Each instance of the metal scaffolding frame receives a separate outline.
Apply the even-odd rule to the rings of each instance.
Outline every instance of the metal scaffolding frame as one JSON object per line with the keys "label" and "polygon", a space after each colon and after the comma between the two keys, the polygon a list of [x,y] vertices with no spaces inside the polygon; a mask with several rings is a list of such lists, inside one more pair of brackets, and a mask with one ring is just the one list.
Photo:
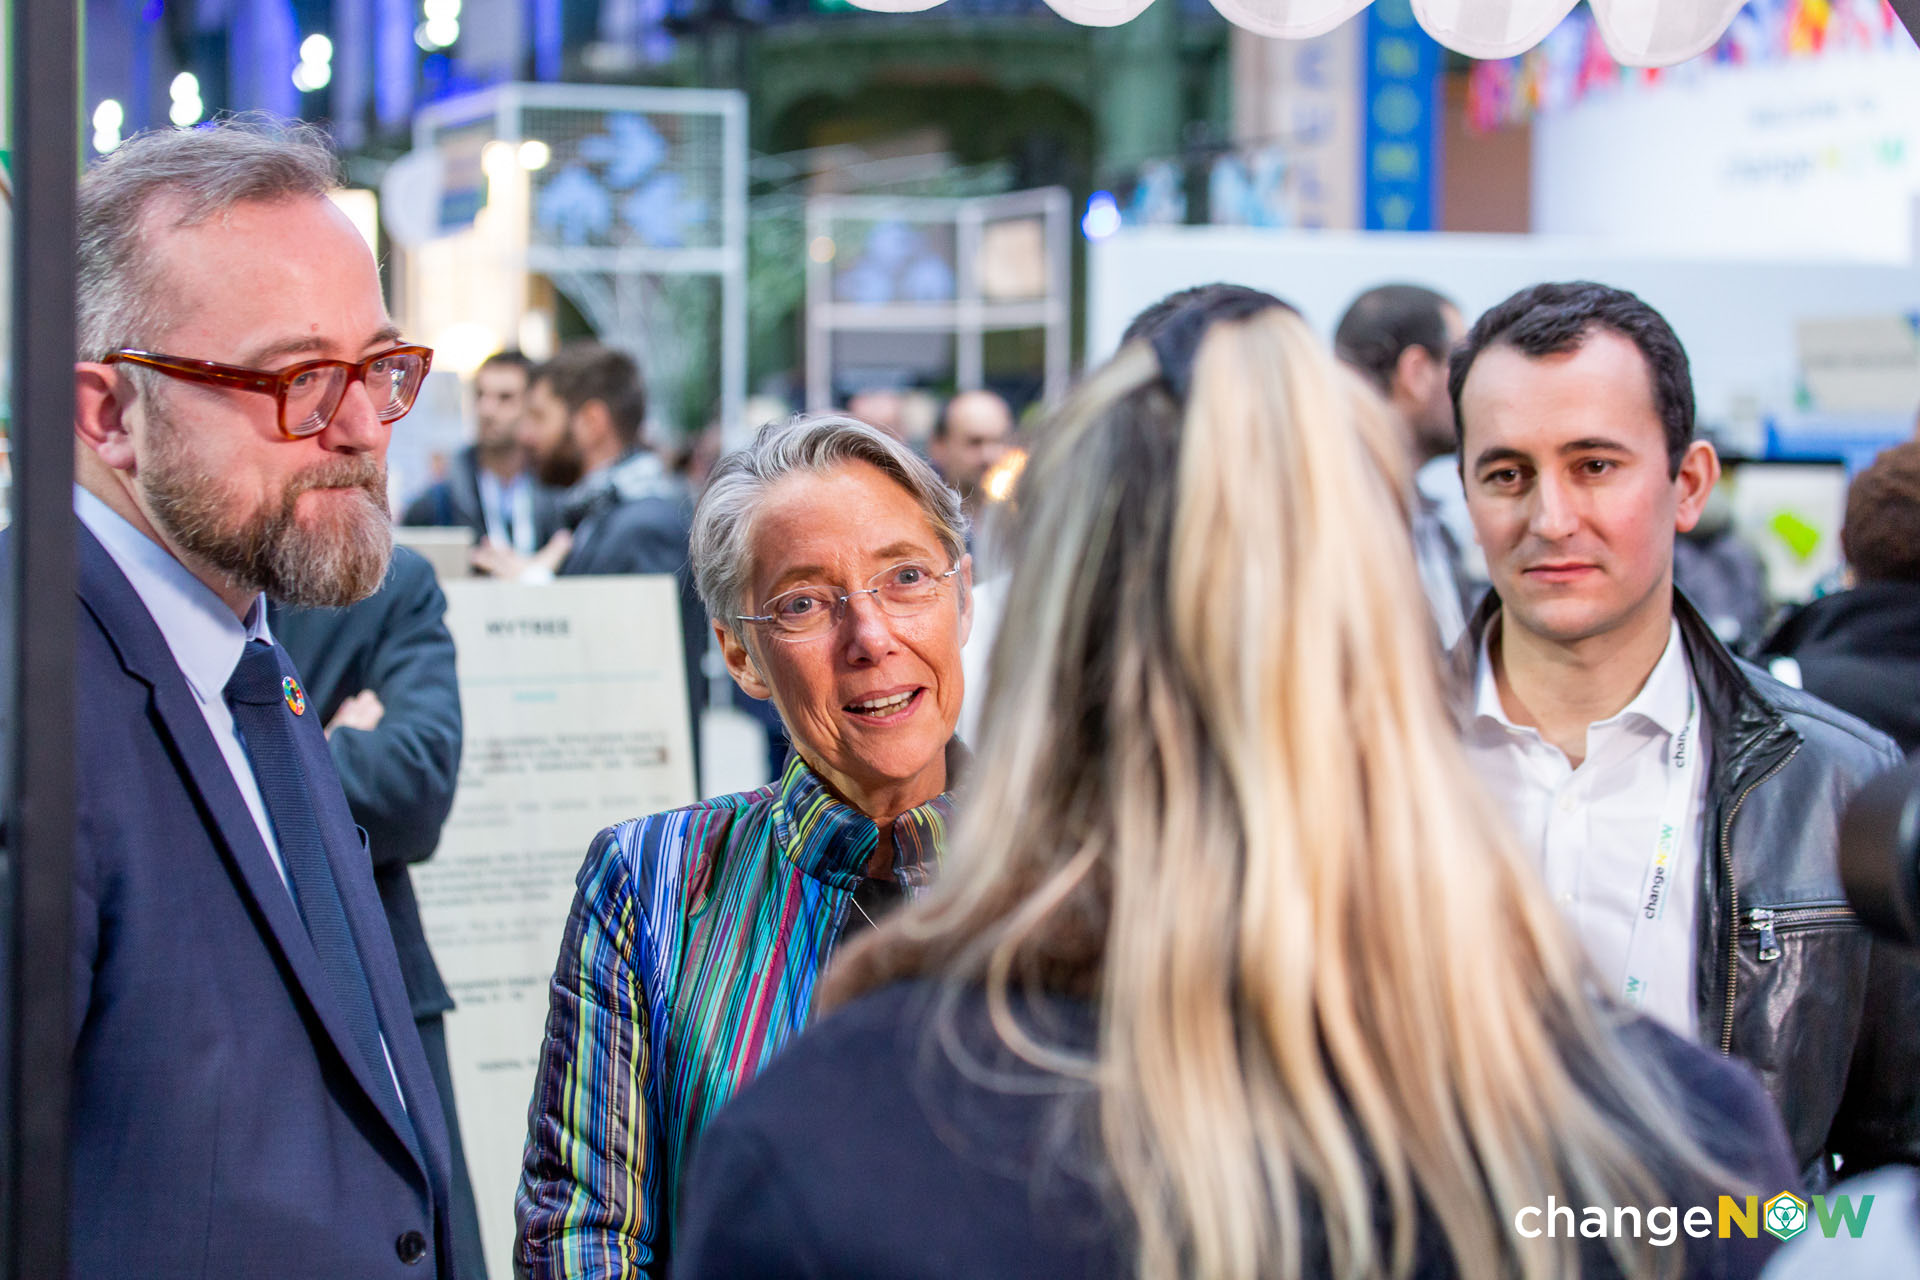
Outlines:
{"label": "metal scaffolding frame", "polygon": [[[632,350],[646,370],[652,353],[642,350],[646,335],[674,325],[673,317],[661,315],[648,289],[650,282],[677,277],[709,277],[719,282],[718,404],[720,422],[730,426],[742,418],[747,374],[746,309],[747,138],[745,96],[737,91],[616,86],[511,83],[430,105],[416,114],[413,129],[415,152],[430,152],[450,131],[485,126],[493,139],[515,146],[536,138],[525,128],[529,112],[561,110],[595,111],[650,116],[708,116],[720,122],[719,243],[702,247],[659,247],[639,245],[557,245],[535,243],[528,224],[530,209],[520,206],[507,264],[520,278],[543,274],[586,315],[604,341]],[[705,424],[683,424],[695,431]]]}
{"label": "metal scaffolding frame", "polygon": [[[958,391],[979,390],[985,383],[984,335],[993,331],[1037,329],[1045,333],[1043,400],[1052,405],[1064,396],[1070,375],[1069,322],[1071,304],[1070,267],[1072,226],[1070,196],[1064,188],[1051,187],[984,197],[819,196],[807,203],[806,402],[809,411],[832,407],[835,358],[832,339],[840,332],[911,330],[952,335],[955,345],[955,380]],[[833,245],[836,224],[858,220],[952,225],[954,232],[954,289],[952,299],[932,302],[853,303],[836,299],[833,253],[813,253],[815,244]],[[1046,284],[1042,296],[1014,301],[990,301],[983,288],[981,254],[985,230],[990,222],[1037,218],[1042,223]]]}

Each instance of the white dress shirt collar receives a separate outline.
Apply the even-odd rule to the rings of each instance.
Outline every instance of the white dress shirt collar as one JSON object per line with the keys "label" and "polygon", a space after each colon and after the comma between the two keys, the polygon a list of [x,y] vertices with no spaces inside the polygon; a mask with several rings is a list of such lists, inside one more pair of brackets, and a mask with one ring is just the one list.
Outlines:
{"label": "white dress shirt collar", "polygon": [[[1670,621],[1668,642],[1647,679],[1631,701],[1611,718],[1596,722],[1594,727],[1612,725],[1633,716],[1672,737],[1685,726],[1689,712],[1691,677],[1678,620]],[[1475,723],[1492,722],[1510,731],[1527,729],[1514,723],[1505,711],[1491,664],[1490,643],[1501,620],[1497,614],[1484,632],[1479,646],[1475,682]]]}

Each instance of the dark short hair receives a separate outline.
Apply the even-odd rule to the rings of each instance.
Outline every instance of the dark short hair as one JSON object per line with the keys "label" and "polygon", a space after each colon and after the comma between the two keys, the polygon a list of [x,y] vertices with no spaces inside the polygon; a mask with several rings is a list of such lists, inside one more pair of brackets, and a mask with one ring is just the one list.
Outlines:
{"label": "dark short hair", "polygon": [[1920,583],[1920,439],[1899,444],[1880,453],[1874,463],[1855,477],[1850,485],[1841,537],[1843,553],[1861,583],[1886,581]]}
{"label": "dark short hair", "polygon": [[535,362],[520,350],[511,348],[495,352],[484,359],[478,367],[476,373],[498,368],[508,368],[516,370],[523,374],[530,382],[535,368]]}
{"label": "dark short hair", "polygon": [[1149,339],[1175,315],[1193,310],[1209,314],[1223,307],[1244,309],[1248,305],[1276,306],[1298,315],[1298,308],[1275,295],[1247,286],[1222,282],[1217,282],[1176,291],[1145,308],[1130,321],[1122,335],[1121,346],[1142,339]]}
{"label": "dark short hair", "polygon": [[595,342],[568,343],[550,360],[534,368],[528,384],[546,383],[572,414],[587,404],[597,400],[606,407],[618,436],[630,447],[639,441],[646,412],[646,394],[638,366],[629,354]]}
{"label": "dark short hair", "polygon": [[1387,392],[1403,351],[1417,345],[1442,362],[1448,358],[1451,346],[1444,311],[1455,304],[1438,292],[1419,285],[1395,283],[1366,290],[1355,299],[1337,324],[1334,340],[1336,354],[1349,365],[1362,372],[1379,392]]}
{"label": "dark short hair", "polygon": [[1664,317],[1634,294],[1592,281],[1535,284],[1516,293],[1481,316],[1451,358],[1449,386],[1459,437],[1464,442],[1465,422],[1461,409],[1462,389],[1479,353],[1496,344],[1509,345],[1532,359],[1576,350],[1596,330],[1611,331],[1633,342],[1647,364],[1655,407],[1665,431],[1670,473],[1677,475],[1679,465],[1695,435],[1695,404],[1686,352]]}

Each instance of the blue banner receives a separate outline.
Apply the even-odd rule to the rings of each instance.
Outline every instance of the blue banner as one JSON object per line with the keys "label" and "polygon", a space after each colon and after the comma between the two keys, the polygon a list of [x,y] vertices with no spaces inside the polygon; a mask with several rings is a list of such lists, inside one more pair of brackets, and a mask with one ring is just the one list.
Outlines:
{"label": "blue banner", "polygon": [[1441,47],[1417,24],[1409,0],[1376,0],[1366,9],[1366,56],[1364,78],[1364,225],[1368,230],[1429,231],[1436,228],[1440,141],[1439,82]]}

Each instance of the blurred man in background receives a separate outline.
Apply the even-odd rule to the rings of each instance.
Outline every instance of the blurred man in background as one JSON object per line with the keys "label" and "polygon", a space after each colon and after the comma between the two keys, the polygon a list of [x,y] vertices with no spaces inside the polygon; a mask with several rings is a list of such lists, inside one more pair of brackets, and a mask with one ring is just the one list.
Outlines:
{"label": "blurred man in background", "polygon": [[1674,581],[1721,641],[1736,653],[1750,653],[1764,634],[1770,610],[1764,562],[1739,531],[1725,486],[1715,486],[1694,528],[1680,535],[1675,542]]}
{"label": "blurred man in background", "polygon": [[904,421],[905,397],[899,390],[888,388],[868,388],[854,393],[847,401],[846,410],[849,415],[902,440],[907,438]]}
{"label": "blurred man in background", "polygon": [[533,581],[550,575],[671,574],[677,579],[686,686],[697,761],[699,715],[706,702],[700,662],[707,648],[706,616],[694,588],[688,553],[692,500],[689,488],[642,439],[648,399],[638,366],[628,354],[595,342],[571,343],[533,372],[520,436],[539,480],[566,489],[557,503],[562,530],[537,560],[504,562],[505,575]]}
{"label": "blurred man in background", "polygon": [[1884,451],[1850,486],[1841,538],[1850,573],[1850,589],[1816,599],[1789,616],[1766,645],[1768,654],[1777,655],[1773,672],[1892,735],[1906,753],[1920,750],[1920,439]]}
{"label": "blurred man in background", "polygon": [[[1352,303],[1336,327],[1335,346],[1340,358],[1363,375],[1383,396],[1403,429],[1414,471],[1455,449],[1456,437],[1453,406],[1448,393],[1448,358],[1466,334],[1463,316],[1451,301],[1430,289],[1410,284],[1388,284],[1365,291]],[[1460,548],[1439,516],[1436,502],[1418,492],[1412,519],[1417,568],[1443,646],[1452,647],[1463,631],[1474,593],[1461,568]]]}
{"label": "blurred man in background", "polygon": [[1014,417],[1006,401],[992,390],[963,391],[950,400],[937,420],[930,446],[931,460],[944,480],[959,492],[969,523],[977,521],[985,498],[979,485],[989,469],[1004,456],[1014,437]]}
{"label": "blurred man in background", "polygon": [[553,491],[532,477],[518,433],[525,406],[532,361],[518,351],[508,349],[486,358],[474,378],[475,443],[454,457],[446,477],[432,485],[406,508],[401,523],[411,526],[467,527],[477,543],[531,558],[546,545],[557,527]]}

